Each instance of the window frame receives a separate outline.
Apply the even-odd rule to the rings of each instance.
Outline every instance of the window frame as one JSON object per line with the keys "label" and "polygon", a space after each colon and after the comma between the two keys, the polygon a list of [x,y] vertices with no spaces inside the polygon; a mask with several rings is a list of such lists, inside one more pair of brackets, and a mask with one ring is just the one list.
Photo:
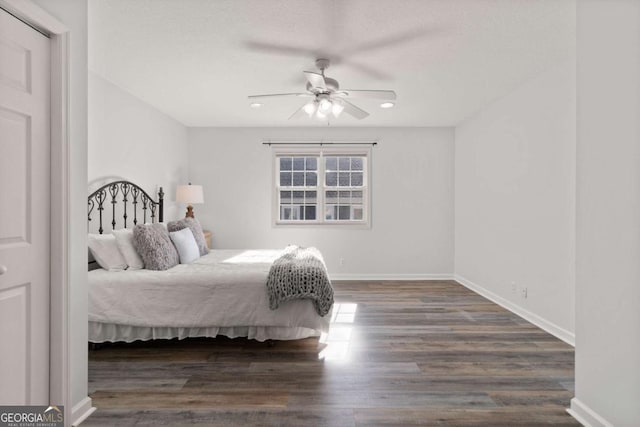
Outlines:
{"label": "window frame", "polygon": [[[293,145],[287,144],[287,146],[273,146],[271,159],[272,165],[272,222],[275,227],[298,227],[303,226],[312,227],[317,226],[324,227],[331,226],[355,228],[371,228],[371,181],[372,147],[359,145],[355,146],[343,145],[339,146],[323,145],[311,147],[302,145]],[[279,199],[281,188],[279,184],[279,164],[278,159],[282,157],[298,157],[296,156],[318,157],[317,182],[316,187],[295,187],[297,191],[316,191],[317,199],[316,220],[281,220]],[[326,187],[325,158],[334,156],[361,156],[365,158],[363,170],[363,187]],[[334,189],[338,191],[342,190],[351,191],[363,190],[363,220],[325,220],[325,192]]]}

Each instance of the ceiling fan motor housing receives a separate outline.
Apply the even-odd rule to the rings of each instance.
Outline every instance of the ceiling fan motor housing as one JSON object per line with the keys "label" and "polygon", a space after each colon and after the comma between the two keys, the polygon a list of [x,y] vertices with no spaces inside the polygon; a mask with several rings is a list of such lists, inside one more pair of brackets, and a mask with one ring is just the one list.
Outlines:
{"label": "ceiling fan motor housing", "polygon": [[321,70],[322,72],[330,66],[330,60],[325,58],[317,58],[315,62],[317,68]]}
{"label": "ceiling fan motor housing", "polygon": [[314,94],[335,92],[339,90],[339,84],[337,80],[327,77],[324,78],[326,88],[313,87],[310,82],[307,82],[306,89],[310,92],[314,93]]}

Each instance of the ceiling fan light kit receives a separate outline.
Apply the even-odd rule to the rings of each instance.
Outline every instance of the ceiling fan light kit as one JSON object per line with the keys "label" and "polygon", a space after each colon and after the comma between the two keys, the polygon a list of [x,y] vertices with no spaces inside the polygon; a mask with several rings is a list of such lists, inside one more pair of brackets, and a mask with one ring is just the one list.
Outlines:
{"label": "ceiling fan light kit", "polygon": [[336,100],[332,105],[332,113],[334,116],[334,117],[338,118],[342,112],[343,112],[345,107],[344,106],[339,100]]}
{"label": "ceiling fan light kit", "polygon": [[324,114],[328,114],[332,109],[332,102],[327,94],[322,94],[317,96],[319,102],[318,103],[318,110]]}
{"label": "ceiling fan light kit", "polygon": [[316,60],[316,65],[321,72],[303,71],[307,81],[306,88],[307,92],[278,94],[254,95],[248,97],[252,102],[251,106],[258,109],[259,100],[264,98],[285,97],[303,97],[312,98],[289,117],[291,119],[305,113],[310,117],[315,117],[323,120],[328,118],[330,114],[337,118],[344,112],[359,120],[366,118],[370,114],[350,102],[345,98],[366,98],[387,101],[381,104],[381,108],[390,108],[396,105],[392,101],[396,99],[396,93],[391,90],[341,90],[338,81],[325,76],[325,71],[331,63],[328,59],[320,58]]}
{"label": "ceiling fan light kit", "polygon": [[317,110],[317,101],[315,100],[306,104],[302,107],[305,113],[310,117],[314,116],[313,115]]}

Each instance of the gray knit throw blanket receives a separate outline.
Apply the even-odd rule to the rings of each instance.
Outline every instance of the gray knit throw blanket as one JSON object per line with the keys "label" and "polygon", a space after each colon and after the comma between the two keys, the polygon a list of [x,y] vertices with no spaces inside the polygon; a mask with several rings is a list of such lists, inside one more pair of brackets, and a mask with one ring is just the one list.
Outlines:
{"label": "gray knit throw blanket", "polygon": [[269,296],[270,310],[276,310],[282,302],[297,299],[311,299],[318,314],[323,317],[330,311],[334,301],[333,296],[333,291],[322,256],[316,248],[304,248],[296,246],[288,246],[280,257],[276,259],[270,269],[267,281],[267,289]]}

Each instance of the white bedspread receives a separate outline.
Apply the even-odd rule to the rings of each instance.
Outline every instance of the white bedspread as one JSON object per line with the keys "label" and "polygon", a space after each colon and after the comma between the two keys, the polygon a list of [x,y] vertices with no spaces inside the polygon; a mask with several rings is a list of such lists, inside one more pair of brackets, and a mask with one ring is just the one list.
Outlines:
{"label": "white bedspread", "polygon": [[198,328],[265,327],[304,329],[319,332],[328,332],[330,315],[319,317],[310,300],[297,300],[284,303],[276,310],[270,310],[266,284],[269,269],[273,261],[281,254],[283,250],[214,250],[189,265],[179,265],[167,271],[155,271],[143,270],[112,272],[100,269],[89,272],[89,321],[96,324],[159,328]]}

